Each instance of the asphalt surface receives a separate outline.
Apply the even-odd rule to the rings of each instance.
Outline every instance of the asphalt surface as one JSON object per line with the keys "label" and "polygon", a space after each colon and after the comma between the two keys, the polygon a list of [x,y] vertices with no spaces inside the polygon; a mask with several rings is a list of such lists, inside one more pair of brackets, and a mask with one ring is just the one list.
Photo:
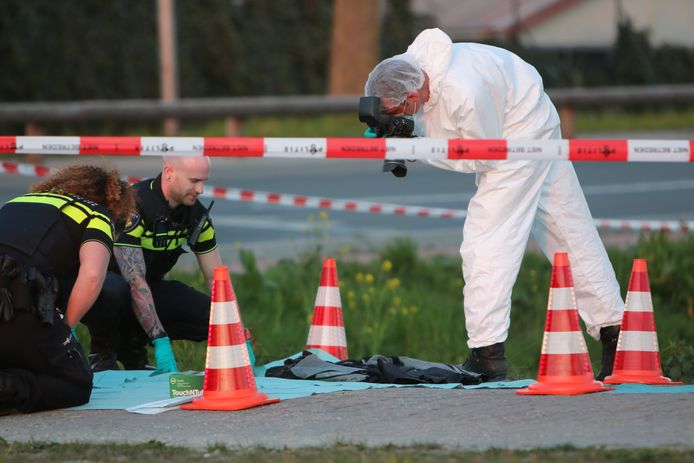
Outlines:
{"label": "asphalt surface", "polygon": [[517,396],[513,390],[447,390],[404,388],[322,394],[237,412],[173,411],[157,415],[136,415],[121,411],[58,411],[0,417],[0,436],[7,441],[93,442],[142,443],[155,440],[172,445],[201,449],[217,444],[232,448],[255,446],[270,448],[290,448],[354,444],[376,447],[387,445],[408,446],[419,444],[436,444],[446,448],[484,449],[491,448],[523,449],[564,445],[627,448],[671,447],[690,448],[694,447],[694,394],[610,394],[602,393],[568,397],[550,396]]}

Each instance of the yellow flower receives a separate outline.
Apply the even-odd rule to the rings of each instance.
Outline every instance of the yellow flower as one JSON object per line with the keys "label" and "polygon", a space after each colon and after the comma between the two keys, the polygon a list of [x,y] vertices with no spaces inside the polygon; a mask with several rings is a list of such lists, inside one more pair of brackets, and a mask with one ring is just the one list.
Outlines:
{"label": "yellow flower", "polygon": [[400,313],[405,316],[408,314],[408,309],[407,307],[403,307],[400,309]]}
{"label": "yellow flower", "polygon": [[370,301],[370,297],[368,293],[367,295],[366,293],[362,295],[362,300],[366,303],[368,303]]}
{"label": "yellow flower", "polygon": [[356,297],[356,293],[353,291],[349,291],[347,294],[348,300],[353,301]]}
{"label": "yellow flower", "polygon": [[392,268],[392,262],[388,260],[384,260],[382,263],[382,270],[386,272],[389,272]]}
{"label": "yellow flower", "polygon": [[398,314],[397,308],[393,307],[391,307],[388,309],[388,313],[392,316],[394,316]]}
{"label": "yellow flower", "polygon": [[417,306],[413,305],[409,308],[410,312],[414,314],[415,313],[416,313],[418,309]]}
{"label": "yellow flower", "polygon": [[400,282],[398,278],[391,278],[393,279],[389,279],[386,284],[389,289],[394,290],[398,288],[400,284]]}
{"label": "yellow flower", "polygon": [[360,272],[358,272],[355,276],[355,280],[358,282],[363,282],[364,279],[364,275]]}
{"label": "yellow flower", "polygon": [[327,221],[329,218],[328,213],[325,211],[321,211],[319,214],[319,218],[323,221]]}
{"label": "yellow flower", "polygon": [[396,297],[393,298],[393,304],[396,305],[396,306],[401,304],[401,298],[396,296]]}
{"label": "yellow flower", "polygon": [[365,278],[365,282],[368,284],[372,284],[374,281],[374,277],[372,274],[368,273],[367,273],[364,278]]}

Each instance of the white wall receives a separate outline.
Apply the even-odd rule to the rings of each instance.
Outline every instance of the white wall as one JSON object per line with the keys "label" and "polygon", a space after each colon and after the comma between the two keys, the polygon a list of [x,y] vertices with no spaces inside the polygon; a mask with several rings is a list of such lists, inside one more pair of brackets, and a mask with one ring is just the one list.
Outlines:
{"label": "white wall", "polygon": [[[587,0],[553,17],[524,34],[521,39],[527,44],[543,47],[608,47],[615,42],[617,34],[618,10],[615,0]],[[622,0],[623,11],[637,30],[649,30],[650,44],[659,45],[666,43],[694,47],[694,0]]]}
{"label": "white wall", "polygon": [[[584,0],[553,16],[522,34],[521,39],[528,45],[542,47],[593,47],[602,48],[611,47],[617,38],[618,6],[619,0]],[[625,16],[629,17],[637,30],[650,30],[650,43],[657,46],[666,43],[694,48],[694,0],[621,0]],[[498,8],[499,4],[509,0],[426,0],[414,0],[413,7],[419,12],[432,14],[438,21],[442,29],[456,35],[462,31],[472,34],[478,33],[480,29],[474,18],[481,18],[480,8]],[[457,37],[462,40],[479,40],[481,37]]]}

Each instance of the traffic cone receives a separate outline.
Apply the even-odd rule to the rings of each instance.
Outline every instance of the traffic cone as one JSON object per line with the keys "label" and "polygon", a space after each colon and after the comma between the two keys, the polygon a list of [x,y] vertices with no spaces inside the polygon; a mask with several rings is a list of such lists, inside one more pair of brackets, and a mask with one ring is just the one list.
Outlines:
{"label": "traffic cone", "polygon": [[307,340],[306,349],[319,348],[342,360],[348,359],[348,354],[338,281],[335,259],[331,258],[324,259],[319,288],[316,297],[313,316]]}
{"label": "traffic cone", "polygon": [[181,406],[183,410],[240,410],[271,403],[279,402],[279,399],[269,398],[257,390],[238,307],[226,266],[215,267],[212,292],[207,354],[202,397],[194,399],[192,403]]}
{"label": "traffic cone", "polygon": [[633,383],[667,385],[683,384],[663,376],[660,360],[658,342],[656,332],[646,259],[635,259],[633,265],[617,347],[614,366],[612,375],[604,379],[606,384]]}
{"label": "traffic cone", "polygon": [[518,390],[517,394],[528,395],[573,395],[611,390],[600,382],[595,380],[585,342],[580,326],[571,272],[567,253],[559,252],[555,254],[544,335],[537,381],[526,388]]}

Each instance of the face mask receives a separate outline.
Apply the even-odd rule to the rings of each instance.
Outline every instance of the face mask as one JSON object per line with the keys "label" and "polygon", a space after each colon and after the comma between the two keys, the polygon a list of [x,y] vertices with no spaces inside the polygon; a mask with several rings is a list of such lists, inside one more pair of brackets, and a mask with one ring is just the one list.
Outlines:
{"label": "face mask", "polygon": [[413,120],[415,125],[414,129],[413,134],[418,137],[426,137],[426,126],[424,122],[424,111],[422,106],[418,108],[415,102],[415,110],[414,114],[410,115],[403,115],[402,117]]}

